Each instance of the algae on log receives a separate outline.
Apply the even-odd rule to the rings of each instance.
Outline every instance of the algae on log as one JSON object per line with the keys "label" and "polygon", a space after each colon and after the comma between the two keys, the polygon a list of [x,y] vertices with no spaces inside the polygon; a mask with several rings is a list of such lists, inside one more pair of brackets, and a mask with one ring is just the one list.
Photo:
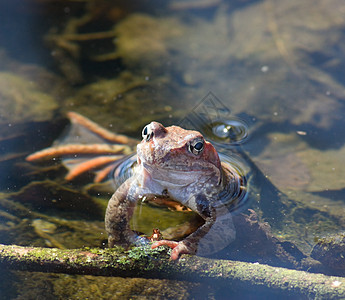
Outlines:
{"label": "algae on log", "polygon": [[167,259],[166,251],[159,249],[152,250],[147,248],[137,247],[125,252],[122,248],[104,249],[83,249],[61,250],[53,248],[46,248],[24,247],[12,245],[0,245],[0,266],[10,269],[42,272],[108,276],[135,277],[197,281],[205,281],[209,284],[213,282],[233,289],[252,289],[283,294],[332,299],[345,298],[345,278],[305,272],[258,264],[235,261],[210,259],[193,256],[183,256],[178,262]]}

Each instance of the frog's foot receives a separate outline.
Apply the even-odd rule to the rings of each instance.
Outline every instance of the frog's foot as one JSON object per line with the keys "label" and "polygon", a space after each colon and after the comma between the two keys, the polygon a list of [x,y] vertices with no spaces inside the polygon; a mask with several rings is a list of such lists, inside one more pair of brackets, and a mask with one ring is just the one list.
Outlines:
{"label": "frog's foot", "polygon": [[166,240],[160,240],[162,241],[158,241],[152,244],[151,247],[153,249],[160,246],[167,246],[173,249],[170,257],[172,260],[176,260],[178,259],[180,254],[194,254],[196,253],[196,249],[192,246],[194,245],[188,245],[182,241],[179,242]]}

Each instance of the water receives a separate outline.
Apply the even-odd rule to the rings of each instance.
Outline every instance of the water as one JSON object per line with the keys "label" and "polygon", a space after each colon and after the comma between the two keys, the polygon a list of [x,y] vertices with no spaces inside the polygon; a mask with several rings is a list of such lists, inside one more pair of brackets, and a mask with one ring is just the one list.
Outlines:
{"label": "water", "polygon": [[[225,155],[236,158],[247,173],[251,190],[251,207],[257,211],[260,218],[271,225],[273,235],[282,240],[282,247],[296,246],[303,255],[289,250],[297,260],[309,254],[318,239],[341,234],[344,229],[345,152],[344,61],[344,2],[339,0],[317,1],[213,1],[193,2],[193,7],[180,1],[171,1],[164,4],[133,1],[130,5],[123,1],[114,5],[106,1],[63,1],[53,3],[30,0],[24,3],[8,2],[0,4],[0,150],[0,186],[1,190],[0,219],[0,242],[6,244],[75,248],[85,246],[95,247],[102,246],[106,238],[103,221],[105,207],[111,191],[88,185],[92,175],[82,176],[71,183],[64,181],[65,170],[57,160],[34,164],[25,161],[26,155],[50,145],[62,133],[68,122],[64,116],[67,111],[77,111],[112,131],[140,139],[141,128],[153,120],[169,125],[174,124],[196,127]],[[126,286],[120,279],[14,272],[3,281],[2,298],[48,296],[52,298],[84,298],[91,293],[109,298],[111,294],[119,297],[152,296],[201,297],[205,295],[219,299],[228,294],[240,298],[245,296],[243,291],[232,293],[219,287],[174,281],[128,280]],[[265,252],[253,253],[242,248],[248,233],[237,230],[243,244],[235,244],[215,257],[284,265],[284,261]],[[140,214],[146,216],[138,226],[144,231],[173,222],[179,223],[189,218],[186,214],[142,206]],[[325,267],[325,273],[343,275],[343,271]],[[150,215],[159,223],[149,224]],[[69,288],[61,290],[61,283]]]}

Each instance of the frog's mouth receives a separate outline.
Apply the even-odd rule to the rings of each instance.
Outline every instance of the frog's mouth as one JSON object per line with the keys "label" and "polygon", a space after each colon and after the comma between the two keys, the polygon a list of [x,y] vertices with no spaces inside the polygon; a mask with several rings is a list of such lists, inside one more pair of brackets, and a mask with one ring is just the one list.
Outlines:
{"label": "frog's mouth", "polygon": [[169,172],[184,173],[188,172],[189,173],[193,173],[202,172],[205,176],[209,173],[213,173],[218,169],[215,167],[211,169],[209,168],[211,167],[206,167],[199,163],[183,164],[164,165],[164,166],[161,165],[157,167],[153,164],[143,161],[138,158],[138,164],[141,165],[151,173],[152,172],[158,172],[161,170],[164,172]]}
{"label": "frog's mouth", "polygon": [[203,168],[199,165],[190,166],[184,165],[176,165],[164,167],[157,167],[142,161],[141,162],[139,158],[138,162],[143,168],[142,172],[152,180],[159,183],[163,186],[175,186],[173,187],[182,186],[186,186],[192,183],[199,182],[205,182],[207,178],[216,178],[220,176],[219,171],[215,168],[212,170]]}

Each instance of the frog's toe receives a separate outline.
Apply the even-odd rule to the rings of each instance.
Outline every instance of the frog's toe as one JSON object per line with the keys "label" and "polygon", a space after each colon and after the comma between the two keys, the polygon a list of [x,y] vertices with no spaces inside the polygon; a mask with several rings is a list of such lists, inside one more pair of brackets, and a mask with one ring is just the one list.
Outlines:
{"label": "frog's toe", "polygon": [[156,247],[165,245],[173,249],[170,258],[173,260],[177,260],[181,254],[195,254],[195,251],[193,247],[189,246],[182,242],[184,241],[178,242],[166,240],[160,240],[162,241],[158,241],[152,244],[151,249],[156,248]]}
{"label": "frog's toe", "polygon": [[164,246],[164,245],[169,247],[173,249],[177,246],[178,246],[179,243],[174,241],[165,240],[162,240],[154,242],[151,246],[152,249],[156,248],[160,246]]}

